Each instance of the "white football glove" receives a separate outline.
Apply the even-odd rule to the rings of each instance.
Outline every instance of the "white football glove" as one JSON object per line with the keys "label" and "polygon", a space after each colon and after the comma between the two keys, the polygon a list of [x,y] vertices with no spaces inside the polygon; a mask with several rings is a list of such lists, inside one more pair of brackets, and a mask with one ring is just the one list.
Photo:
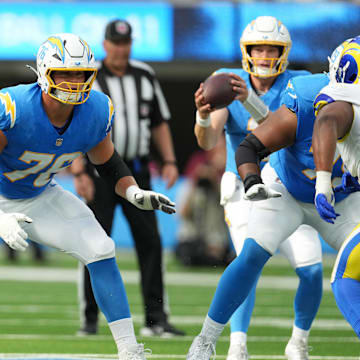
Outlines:
{"label": "white football glove", "polygon": [[11,248],[15,250],[25,251],[29,244],[25,241],[28,237],[28,234],[23,230],[19,224],[19,222],[25,222],[30,223],[34,220],[23,214],[19,213],[0,213],[0,236],[9,246]]}
{"label": "white football glove", "polygon": [[127,200],[140,209],[145,210],[157,210],[157,209],[169,214],[172,214],[176,212],[175,205],[169,198],[162,194],[151,191],[143,190],[133,184],[132,186],[128,187],[126,191],[126,196]]}
{"label": "white football glove", "polygon": [[234,173],[230,171],[226,171],[223,175],[221,179],[221,186],[220,184],[221,194],[220,205],[224,206],[233,196],[236,190],[237,181],[237,177]]}
{"label": "white football glove", "polygon": [[256,201],[265,200],[271,198],[281,197],[283,195],[282,194],[268,187],[264,184],[260,183],[256,184],[255,184],[248,189],[244,195],[244,199],[247,200]]}

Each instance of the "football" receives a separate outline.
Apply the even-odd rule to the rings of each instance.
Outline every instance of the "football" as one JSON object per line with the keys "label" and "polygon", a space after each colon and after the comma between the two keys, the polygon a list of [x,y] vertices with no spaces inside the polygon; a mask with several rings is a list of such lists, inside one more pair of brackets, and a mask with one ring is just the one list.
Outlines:
{"label": "football", "polygon": [[220,73],[213,75],[209,76],[205,81],[203,85],[203,95],[206,103],[210,103],[212,108],[219,109],[227,106],[233,101],[237,94],[233,91],[232,86],[230,82],[232,78],[228,73]]}

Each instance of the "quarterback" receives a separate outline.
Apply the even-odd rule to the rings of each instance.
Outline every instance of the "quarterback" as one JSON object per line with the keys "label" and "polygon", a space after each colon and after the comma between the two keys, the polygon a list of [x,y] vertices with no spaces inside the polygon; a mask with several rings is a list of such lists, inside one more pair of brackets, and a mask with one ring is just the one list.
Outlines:
{"label": "quarterback", "polygon": [[125,198],[140,209],[148,210],[159,209],[170,214],[175,212],[175,204],[163,195],[140,189],[123,161],[115,151],[109,134],[112,124],[114,112],[111,100],[106,96],[91,89],[97,72],[93,54],[87,43],[75,35],[63,33],[51,36],[39,47],[36,62],[37,83],[6,88],[0,91],[0,236],[12,249],[24,251],[27,246],[26,238],[70,254],[88,267],[96,300],[107,320],[118,349],[119,360],[146,360],[144,346],[137,343],[124,286],[116,263],[114,242],[108,237],[86,205],[78,198],[60,187],[53,179],[54,175],[69,166],[76,157],[86,153],[98,172],[120,196]]}
{"label": "quarterback", "polygon": [[[360,174],[360,158],[359,154],[360,134],[360,49],[360,36],[348,41],[344,48],[332,57],[330,69],[330,84],[323,88],[315,100],[314,107],[317,117],[315,122],[313,136],[313,147],[314,157],[317,174],[316,186],[317,192],[316,203],[320,216],[326,221],[334,221],[336,225],[343,215],[340,210],[338,215],[332,203],[334,192],[329,177],[333,167],[332,160],[337,149],[348,171],[343,177],[342,185],[334,189],[345,192],[360,191],[360,185],[358,181]],[[358,225],[349,235],[339,251],[335,264],[331,280],[333,292],[339,309],[353,328],[359,338],[360,336],[360,283],[359,256],[360,230]],[[352,204],[352,210],[358,214],[358,204]]]}
{"label": "quarterback", "polygon": [[[244,186],[237,172],[235,160],[235,152],[239,143],[268,116],[269,112],[277,110],[280,105],[281,96],[289,80],[295,76],[311,74],[306,71],[287,70],[289,52],[291,47],[291,39],[287,28],[275,18],[270,16],[260,16],[250,23],[243,32],[240,42],[243,58],[243,69],[220,69],[216,73],[226,72],[234,75],[234,88],[239,96],[226,108],[213,111],[208,104],[203,104],[203,90],[201,85],[195,94],[195,101],[198,111],[195,133],[201,147],[208,149],[215,145],[225,128],[226,144],[227,149],[226,170],[222,178],[221,189],[221,203],[224,207],[226,221],[238,256],[241,252],[247,232],[248,214],[251,202],[244,200]],[[311,325],[316,315],[322,297],[322,263],[321,245],[316,231],[308,225],[300,225],[299,229],[279,246],[279,250],[289,261],[299,278],[299,285],[294,301],[295,317],[292,336],[285,350],[288,359],[307,358],[307,344]],[[234,313],[230,321],[231,328],[230,345],[227,360],[248,360],[246,341],[247,333],[255,300],[256,282],[245,300]],[[265,182],[275,180],[270,168],[267,164],[262,173]],[[258,217],[257,222],[263,227],[262,220]],[[208,119],[208,124],[203,120]]]}
{"label": "quarterback", "polygon": [[[282,99],[283,105],[273,113],[249,135],[243,140],[236,152],[236,162],[238,171],[244,183],[245,198],[253,201],[248,218],[248,229],[242,252],[226,269],[221,277],[200,334],[194,340],[189,351],[204,355],[198,359],[209,360],[215,350],[216,341],[230,317],[247,296],[261,272],[262,268],[282,242],[302,224],[310,225],[319,232],[325,241],[335,249],[339,249],[349,233],[360,223],[360,213],[352,210],[360,200],[360,192],[349,193],[339,192],[334,194],[335,212],[341,214],[334,224],[322,221],[314,205],[316,172],[312,150],[312,135],[315,118],[313,107],[313,102],[320,90],[330,82],[327,74],[315,74],[291,78]],[[271,170],[277,179],[270,184],[263,184],[258,161],[274,151],[270,159]],[[331,178],[332,182],[343,175],[343,167],[340,157],[337,153],[333,159]],[[257,220],[261,218],[261,227]],[[232,286],[235,282],[240,286]]]}

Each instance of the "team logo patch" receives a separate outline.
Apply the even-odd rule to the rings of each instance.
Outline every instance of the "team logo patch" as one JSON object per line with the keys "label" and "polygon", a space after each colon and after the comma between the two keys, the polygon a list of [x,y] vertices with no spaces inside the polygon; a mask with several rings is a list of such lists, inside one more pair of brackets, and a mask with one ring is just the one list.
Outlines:
{"label": "team logo patch", "polygon": [[56,141],[55,145],[59,147],[60,146],[63,144],[63,138],[57,138]]}
{"label": "team logo patch", "polygon": [[116,30],[119,34],[126,35],[128,32],[128,26],[125,22],[119,21],[118,21],[115,26],[116,26]]}

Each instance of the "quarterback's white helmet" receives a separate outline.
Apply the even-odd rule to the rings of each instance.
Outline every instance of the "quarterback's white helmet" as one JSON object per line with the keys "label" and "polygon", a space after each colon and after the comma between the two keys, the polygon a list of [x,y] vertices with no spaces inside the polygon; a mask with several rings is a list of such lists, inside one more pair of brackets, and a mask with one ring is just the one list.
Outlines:
{"label": "quarterback's white helmet", "polygon": [[[50,36],[40,47],[37,56],[36,64],[38,77],[37,81],[43,91],[60,102],[68,104],[80,104],[85,102],[89,98],[90,91],[96,76],[97,71],[94,56],[88,44],[78,36],[70,33],[63,33]],[[53,71],[83,71],[85,74],[85,82],[77,83],[66,82],[56,85],[52,77]]]}
{"label": "quarterback's white helmet", "polygon": [[[288,57],[292,44],[290,35],[285,25],[274,17],[270,16],[260,16],[247,25],[243,32],[240,41],[240,46],[242,54],[242,63],[243,69],[254,76],[263,77],[267,77],[276,76],[285,71],[288,65]],[[265,45],[276,46],[280,48],[280,56],[277,58],[266,58],[271,61],[271,66],[268,68],[257,66],[257,58],[251,57],[250,52],[251,46],[256,45]]]}

